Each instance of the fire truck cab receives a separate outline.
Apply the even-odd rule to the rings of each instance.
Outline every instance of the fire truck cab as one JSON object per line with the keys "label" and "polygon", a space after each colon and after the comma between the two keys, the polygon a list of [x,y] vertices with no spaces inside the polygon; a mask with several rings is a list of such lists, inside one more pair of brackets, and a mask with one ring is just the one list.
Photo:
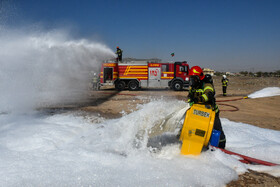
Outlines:
{"label": "fire truck cab", "polygon": [[106,62],[102,64],[100,76],[100,86],[110,85],[114,85],[117,90],[123,90],[127,88],[133,91],[137,90],[141,88],[170,88],[176,91],[182,90],[184,87],[188,87],[189,83],[189,65],[185,62],[166,63],[151,61],[128,61],[124,63]]}

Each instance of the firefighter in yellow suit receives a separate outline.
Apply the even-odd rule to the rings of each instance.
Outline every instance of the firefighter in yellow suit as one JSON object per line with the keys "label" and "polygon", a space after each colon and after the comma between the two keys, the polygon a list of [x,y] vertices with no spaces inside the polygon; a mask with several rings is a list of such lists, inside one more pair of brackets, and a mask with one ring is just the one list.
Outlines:
{"label": "firefighter in yellow suit", "polygon": [[226,90],[227,90],[228,82],[229,82],[226,76],[227,75],[223,75],[223,77],[221,81],[222,83],[223,96],[226,96],[227,95]]}
{"label": "firefighter in yellow suit", "polygon": [[215,114],[214,129],[218,130],[221,132],[220,139],[218,147],[223,148],[225,148],[226,142],[226,138],[222,128],[221,122],[219,116],[219,110],[217,105],[216,104],[215,95],[215,91],[211,75],[204,75],[202,70],[199,66],[195,66],[190,69],[190,88],[189,90],[188,101],[191,107],[194,104],[208,104],[212,106],[212,110],[215,111]]}

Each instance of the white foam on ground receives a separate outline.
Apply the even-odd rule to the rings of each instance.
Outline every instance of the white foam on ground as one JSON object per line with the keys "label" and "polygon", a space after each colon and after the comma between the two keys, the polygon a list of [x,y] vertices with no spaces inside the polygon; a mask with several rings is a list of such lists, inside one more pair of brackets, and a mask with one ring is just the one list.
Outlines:
{"label": "white foam on ground", "polygon": [[[163,100],[158,100],[139,106],[139,110],[117,119],[108,120],[93,124],[90,116],[83,117],[70,113],[51,115],[34,114],[30,115],[20,115],[6,114],[0,115],[0,186],[7,186],[138,186],[222,186],[233,180],[237,179],[238,175],[250,169],[270,173],[280,177],[280,167],[252,166],[241,163],[234,157],[219,151],[207,151],[196,157],[181,156],[179,144],[165,146],[160,152],[153,153],[146,146],[149,131],[168,116],[178,121],[180,117],[175,113],[186,106],[185,101],[171,100],[167,102]],[[227,149],[256,158],[280,164],[280,132],[256,127],[248,124],[232,122],[226,119],[221,119],[227,139]],[[172,132],[177,128],[169,128]]]}
{"label": "white foam on ground", "polygon": [[255,98],[268,97],[280,95],[280,88],[278,87],[269,87],[265,88],[256,92],[253,93],[247,96],[250,98]]}

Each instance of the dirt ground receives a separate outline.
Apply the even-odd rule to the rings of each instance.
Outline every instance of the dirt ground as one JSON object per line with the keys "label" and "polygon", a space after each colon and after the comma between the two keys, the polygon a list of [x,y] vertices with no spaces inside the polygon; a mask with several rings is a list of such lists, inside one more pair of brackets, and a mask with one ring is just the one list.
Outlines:
{"label": "dirt ground", "polygon": [[[221,77],[214,77],[214,83],[216,90],[216,99],[221,111],[220,116],[222,118],[227,118],[232,121],[242,122],[264,128],[276,130],[280,130],[280,96],[269,97],[265,98],[247,99],[241,99],[244,97],[254,92],[267,87],[280,87],[280,78],[272,78],[268,77],[264,78],[248,77],[229,77],[228,96],[226,97],[222,96]],[[78,107],[83,111],[97,113],[105,118],[114,118],[121,117],[123,112],[130,113],[136,109],[137,104],[148,103],[152,98],[174,99],[185,100],[188,93],[188,90],[176,92],[166,89],[153,89],[137,91],[124,91],[120,92],[116,91],[112,88],[104,88],[99,91],[90,91],[90,98]],[[280,186],[280,177],[277,178],[270,175],[253,171],[248,172],[239,176],[239,180],[230,182],[227,186],[231,187],[240,186]],[[234,101],[226,101],[228,100],[236,100]]]}
{"label": "dirt ground", "polygon": [[[230,120],[238,122],[242,122],[261,127],[276,130],[280,130],[280,96],[251,99],[241,99],[250,94],[267,87],[280,87],[280,78],[271,78],[267,77],[265,78],[243,77],[229,77],[228,96],[226,97],[222,96],[221,77],[214,77],[214,83],[216,91],[216,99],[220,109],[221,110],[220,117],[229,119]],[[121,117],[123,111],[128,113],[136,109],[137,104],[140,104],[148,102],[152,99],[157,98],[186,100],[188,94],[188,90],[176,92],[166,89],[149,89],[138,91],[124,91],[120,92],[116,91],[112,88],[105,88],[98,91],[93,91],[90,93],[91,105],[89,104],[81,109],[85,111],[100,113],[104,118],[114,118]]]}

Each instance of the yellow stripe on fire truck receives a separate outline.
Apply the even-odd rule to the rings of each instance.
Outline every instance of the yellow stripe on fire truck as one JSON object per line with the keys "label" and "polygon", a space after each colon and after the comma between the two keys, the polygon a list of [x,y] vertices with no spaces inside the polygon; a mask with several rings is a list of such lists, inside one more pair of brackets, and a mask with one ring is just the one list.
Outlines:
{"label": "yellow stripe on fire truck", "polygon": [[136,70],[134,69],[140,70],[141,67],[143,70],[147,70],[148,67],[146,66],[127,66],[125,71],[124,74],[125,75],[129,74],[127,73],[131,71],[131,69],[133,69]]}
{"label": "yellow stripe on fire truck", "polygon": [[173,79],[173,77],[161,77],[161,79]]}
{"label": "yellow stripe on fire truck", "polygon": [[136,79],[148,79],[148,77],[144,76],[146,77],[138,77],[140,76],[132,77],[128,76],[130,77],[127,76],[123,77],[120,76],[119,78],[122,79],[133,79],[131,78]]}

